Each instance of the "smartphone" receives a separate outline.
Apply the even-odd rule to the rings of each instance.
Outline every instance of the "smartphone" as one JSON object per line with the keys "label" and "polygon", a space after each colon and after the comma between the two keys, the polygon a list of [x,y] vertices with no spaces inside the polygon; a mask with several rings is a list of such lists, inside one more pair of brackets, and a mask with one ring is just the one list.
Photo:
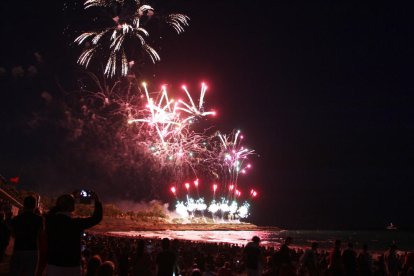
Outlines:
{"label": "smartphone", "polygon": [[90,204],[92,199],[92,195],[91,191],[85,189],[81,189],[83,190],[80,190],[79,195],[79,202],[82,204]]}

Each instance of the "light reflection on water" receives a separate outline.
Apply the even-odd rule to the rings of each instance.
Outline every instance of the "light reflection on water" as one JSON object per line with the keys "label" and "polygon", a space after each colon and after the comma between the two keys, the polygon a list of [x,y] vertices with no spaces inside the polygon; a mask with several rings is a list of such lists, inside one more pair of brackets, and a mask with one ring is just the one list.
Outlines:
{"label": "light reflection on water", "polygon": [[187,240],[197,241],[202,242],[225,243],[229,243],[242,245],[250,241],[253,236],[260,236],[263,241],[263,245],[270,245],[270,241],[268,238],[271,232],[263,231],[198,231],[194,230],[180,231],[167,230],[163,231],[140,231],[118,232],[110,232],[110,234],[124,236],[129,236],[134,237],[141,236],[147,238],[165,238]]}
{"label": "light reflection on water", "polygon": [[256,231],[200,231],[194,230],[180,231],[166,230],[164,231],[147,231],[109,232],[113,235],[135,237],[141,236],[145,238],[165,238],[197,241],[202,242],[229,243],[242,245],[250,241],[253,236],[259,236],[262,240],[261,244],[265,246],[271,246],[278,247],[285,237],[290,236],[293,238],[293,246],[309,246],[311,242],[315,241],[319,243],[319,247],[324,249],[331,248],[333,240],[341,239],[344,247],[348,241],[353,243],[355,249],[360,249],[365,242],[371,250],[384,251],[395,241],[401,250],[414,250],[414,232],[394,231],[331,231],[299,230],[267,231],[264,230]]}

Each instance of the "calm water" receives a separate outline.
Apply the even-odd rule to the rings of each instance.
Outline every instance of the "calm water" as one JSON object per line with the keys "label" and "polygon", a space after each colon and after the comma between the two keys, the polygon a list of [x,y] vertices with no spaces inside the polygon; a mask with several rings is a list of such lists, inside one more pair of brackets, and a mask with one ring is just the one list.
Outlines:
{"label": "calm water", "polygon": [[414,232],[396,231],[325,231],[300,230],[290,231],[291,230],[275,231],[174,231],[168,230],[166,231],[140,231],[118,232],[110,232],[110,234],[116,235],[133,237],[140,236],[148,238],[164,238],[190,240],[208,242],[221,242],[239,244],[245,244],[255,235],[259,236],[262,240],[262,244],[266,246],[278,246],[287,235],[293,237],[294,242],[293,246],[307,246],[314,241],[318,242],[320,248],[330,248],[334,239],[342,239],[344,247],[348,241],[353,242],[355,250],[361,248],[364,243],[368,244],[370,249],[376,251],[385,251],[394,240],[397,244],[399,249],[403,251],[410,251],[414,250]]}

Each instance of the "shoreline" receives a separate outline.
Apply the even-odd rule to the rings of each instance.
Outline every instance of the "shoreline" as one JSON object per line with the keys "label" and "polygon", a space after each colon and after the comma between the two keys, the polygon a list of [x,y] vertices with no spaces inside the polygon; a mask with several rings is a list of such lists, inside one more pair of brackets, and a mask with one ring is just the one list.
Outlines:
{"label": "shoreline", "polygon": [[91,229],[92,231],[97,232],[126,231],[161,231],[165,230],[178,231],[189,231],[193,230],[198,231],[281,231],[282,229],[278,227],[267,226],[263,227],[244,222],[236,223],[216,223],[218,224],[210,223],[169,223],[157,221],[147,222],[149,221],[139,221],[124,219],[106,217],[102,222]]}
{"label": "shoreline", "polygon": [[149,238],[156,238],[164,236],[180,240],[189,240],[197,242],[215,242],[219,243],[223,242],[235,244],[245,244],[254,235],[260,236],[263,246],[279,247],[285,237],[290,235],[294,240],[294,247],[304,249],[309,247],[312,241],[318,242],[320,250],[328,250],[332,247],[332,242],[336,239],[342,240],[344,248],[348,241],[352,242],[356,250],[360,248],[364,243],[368,244],[370,251],[375,254],[380,254],[385,252],[391,242],[396,241],[401,247],[399,248],[401,252],[413,251],[414,247],[412,242],[408,242],[407,239],[411,239],[412,234],[404,231],[390,231],[382,230],[372,231],[328,230],[288,230],[273,226],[259,226],[249,223],[224,223],[220,224],[206,223],[168,223],[164,220],[134,220],[122,218],[105,217],[101,224],[94,227],[88,231],[92,234],[122,237]]}

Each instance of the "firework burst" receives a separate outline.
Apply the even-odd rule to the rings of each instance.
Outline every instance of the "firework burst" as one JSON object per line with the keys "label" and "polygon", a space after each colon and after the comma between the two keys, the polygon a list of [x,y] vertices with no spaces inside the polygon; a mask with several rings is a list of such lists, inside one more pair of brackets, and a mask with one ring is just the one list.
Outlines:
{"label": "firework burst", "polygon": [[[94,8],[104,8],[120,6],[125,8],[132,9],[132,16],[123,16],[117,15],[112,18],[113,25],[97,31],[86,32],[81,34],[75,39],[75,43],[80,45],[87,41],[89,45],[81,54],[78,59],[79,64],[87,68],[91,60],[99,50],[106,47],[109,48],[109,56],[106,63],[104,74],[108,77],[114,77],[119,70],[122,76],[127,76],[131,67],[135,64],[134,57],[126,51],[128,47],[138,47],[148,55],[153,63],[159,61],[160,57],[156,50],[145,41],[149,36],[149,32],[144,28],[145,22],[152,18],[154,14],[154,9],[141,1],[134,1],[133,7],[127,7],[124,0],[89,0],[84,3],[85,9]],[[165,17],[165,22],[175,30],[179,34],[184,32],[184,27],[188,26],[189,17],[182,14],[170,14]]]}
{"label": "firework burst", "polygon": [[211,137],[210,142],[213,144],[212,149],[212,160],[210,160],[212,170],[218,179],[219,179],[227,193],[227,198],[231,200],[242,195],[238,187],[238,182],[240,174],[246,174],[252,167],[248,160],[249,156],[255,153],[254,150],[246,148],[242,143],[244,137],[238,129],[229,134],[222,134],[221,132],[217,131],[215,135]]}
{"label": "firework burst", "polygon": [[[229,134],[222,134],[209,125],[209,121],[216,115],[216,111],[205,108],[205,100],[207,93],[207,85],[203,84],[196,98],[186,86],[181,86],[182,90],[171,93],[164,84],[158,92],[150,92],[146,83],[141,86],[136,83],[125,85],[121,82],[109,87],[97,78],[93,77],[94,82],[98,85],[100,92],[88,91],[87,95],[91,95],[96,102],[84,108],[90,113],[99,114],[99,110],[110,113],[102,114],[97,116],[124,120],[123,127],[116,130],[116,135],[120,137],[128,150],[139,153],[145,158],[150,157],[154,163],[158,172],[169,176],[169,183],[180,183],[186,179],[194,179],[185,183],[186,197],[183,202],[178,195],[179,188],[175,186],[171,187],[171,192],[175,195],[177,203],[177,211],[181,214],[187,212],[189,217],[204,212],[209,213],[214,217],[223,217],[231,219],[247,217],[248,208],[239,210],[243,205],[242,197],[246,197],[248,202],[257,196],[257,191],[252,189],[243,193],[239,183],[239,177],[249,171],[252,167],[249,161],[250,155],[254,154],[254,150],[248,148],[243,145],[244,137],[240,131],[234,131]],[[211,182],[209,189],[213,198],[208,200],[201,196],[205,190],[197,177],[204,178],[204,183]]]}
{"label": "firework burst", "polygon": [[192,97],[187,88],[182,86],[188,100],[174,100],[169,94],[165,85],[162,88],[160,92],[152,93],[149,92],[146,84],[144,82],[145,101],[139,106],[128,110],[128,124],[133,126],[136,132],[137,140],[140,145],[149,150],[150,153],[159,160],[161,165],[169,165],[182,168],[186,167],[195,172],[195,167],[201,164],[206,164],[205,160],[211,155],[211,151],[206,145],[210,138],[205,132],[198,132],[193,129],[194,124],[199,120],[206,117],[215,116],[215,111],[205,111],[203,105],[207,86],[203,83],[201,89],[200,96],[197,103]]}
{"label": "firework burst", "polygon": [[250,214],[250,202],[257,196],[257,192],[253,189],[251,189],[250,198],[239,201],[242,199],[230,199],[224,194],[220,192],[218,200],[216,199],[216,195],[218,188],[218,184],[212,184],[213,192],[211,200],[209,204],[206,204],[204,197],[198,197],[198,199],[191,197],[190,192],[191,186],[188,182],[183,185],[185,188],[185,200],[180,201],[177,195],[178,191],[175,186],[170,188],[171,191],[176,199],[175,211],[182,219],[189,219],[199,217],[205,218],[205,212],[209,213],[212,219],[216,222],[239,222],[239,220],[247,218]]}

